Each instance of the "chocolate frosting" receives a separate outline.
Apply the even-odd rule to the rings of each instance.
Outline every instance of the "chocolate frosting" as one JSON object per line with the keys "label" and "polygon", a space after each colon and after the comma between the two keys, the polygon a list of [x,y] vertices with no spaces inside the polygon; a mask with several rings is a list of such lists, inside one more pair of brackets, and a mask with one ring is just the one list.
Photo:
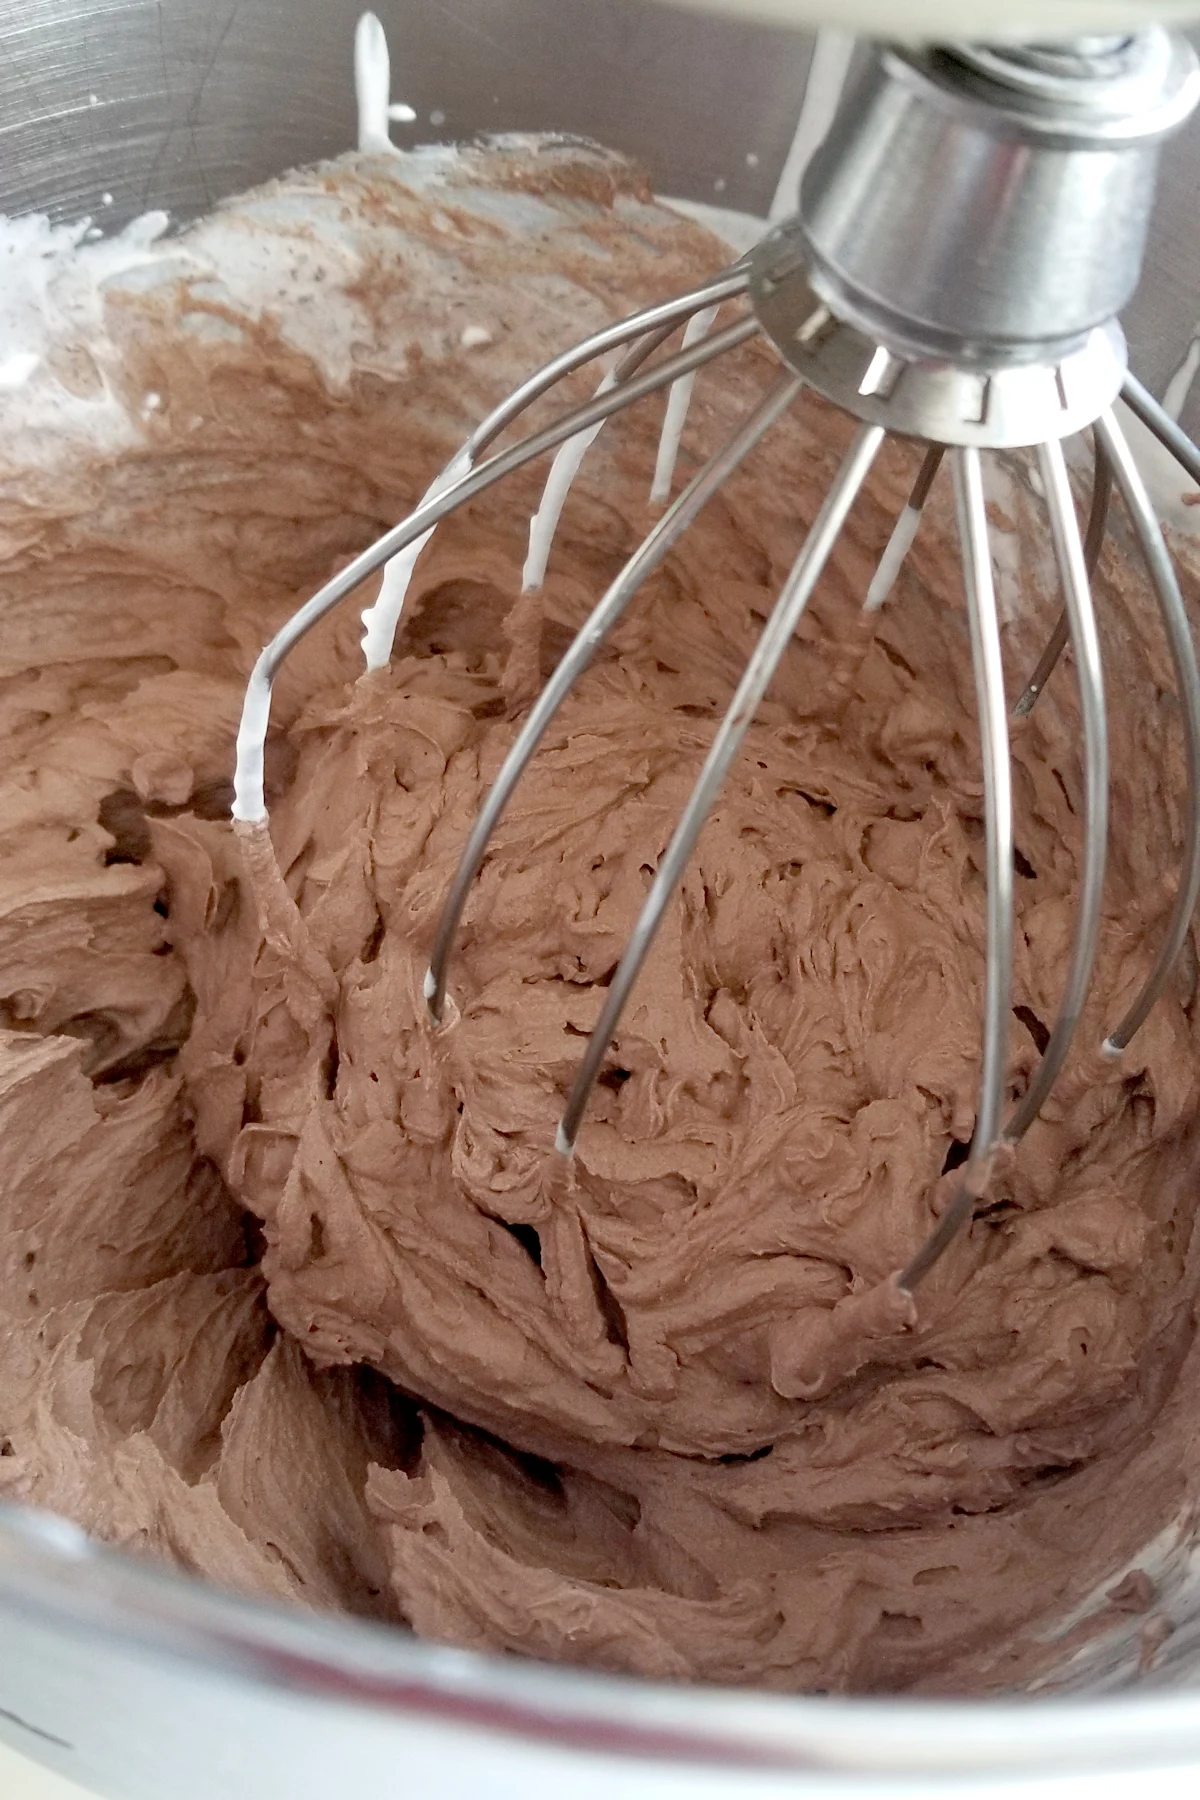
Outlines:
{"label": "chocolate frosting", "polygon": [[[1114,851],[1097,979],[1066,1076],[962,1238],[912,1300],[891,1279],[929,1232],[974,1125],[983,966],[983,787],[951,504],[941,489],[889,607],[865,619],[861,599],[918,457],[890,444],[746,740],[625,1014],[570,1164],[553,1152],[556,1120],[619,955],[727,700],[850,434],[834,410],[805,396],[650,582],[555,722],[499,828],[465,914],[446,1025],[431,1027],[421,989],[437,912],[481,799],[547,669],[653,518],[644,495],[661,408],[643,407],[601,438],[568,505],[543,594],[518,597],[534,470],[443,527],[419,566],[391,667],[361,679],[356,605],[304,641],[280,679],[268,759],[270,830],[227,823],[232,735],[249,660],[301,597],[413,502],[477,417],[550,350],[636,303],[689,286],[721,260],[705,233],[653,204],[625,165],[581,147],[527,142],[430,161],[352,159],[271,187],[185,235],[149,279],[108,283],[96,377],[139,424],[134,444],[87,454],[76,431],[5,473],[6,609],[1,644],[0,1489],[235,1587],[394,1619],[448,1641],[659,1676],[804,1688],[987,1690],[1035,1678],[1055,1660],[1054,1627],[1098,1588],[1105,1622],[1142,1547],[1193,1505],[1195,955],[1122,1060],[1105,1062],[1097,1045],[1144,974],[1171,898],[1183,778],[1166,652],[1119,546],[1098,574],[1112,713]],[[1070,666],[1014,738],[1019,904],[1009,1101],[1027,1086],[1060,996],[1078,885],[1082,780]],[[1019,472],[994,476],[993,519],[1005,555],[1006,655],[1015,689],[1057,605],[1034,547],[1045,523]],[[728,432],[771,375],[771,353],[753,345],[700,378],[681,477]],[[256,309],[229,273],[230,243],[249,228],[281,287]],[[356,309],[341,371],[308,325],[312,305]]]}

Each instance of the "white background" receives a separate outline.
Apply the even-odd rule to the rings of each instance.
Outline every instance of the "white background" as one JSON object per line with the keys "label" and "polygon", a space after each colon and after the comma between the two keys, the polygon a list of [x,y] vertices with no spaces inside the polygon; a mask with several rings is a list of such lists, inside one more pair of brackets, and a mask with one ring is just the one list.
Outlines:
{"label": "white background", "polygon": [[0,1743],[0,1792],[6,1800],[91,1800],[81,1788],[31,1763]]}

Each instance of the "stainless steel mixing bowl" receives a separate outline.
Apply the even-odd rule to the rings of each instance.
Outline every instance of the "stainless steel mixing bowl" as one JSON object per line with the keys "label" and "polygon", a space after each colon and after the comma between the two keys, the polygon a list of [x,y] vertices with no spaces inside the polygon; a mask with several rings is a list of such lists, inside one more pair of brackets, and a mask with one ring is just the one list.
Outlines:
{"label": "stainless steel mixing bowl", "polygon": [[[1189,1558],[1174,1553],[1175,1632],[1150,1671],[1139,1672],[1136,1635],[1085,1650],[1070,1666],[1071,1697],[976,1705],[774,1698],[595,1677],[418,1643],[403,1633],[246,1602],[99,1548],[61,1521],[0,1508],[0,1739],[118,1800],[328,1800],[328,1796],[522,1796],[533,1783],[557,1782],[578,1797],[797,1796],[812,1800],[984,1795],[1104,1800],[1139,1788],[1156,1798],[1200,1793],[1200,1599],[1188,1607]],[[153,206],[188,219],[218,199],[292,165],[339,152],[355,140],[351,42],[360,0],[8,0],[0,15],[0,210],[95,216],[114,226]],[[568,130],[598,137],[642,158],[662,191],[761,214],[767,210],[791,141],[812,47],[801,34],[660,8],[651,0],[375,0],[392,45],[393,93],[416,109],[416,124],[395,130],[401,144],[507,128]],[[1127,321],[1136,372],[1159,391],[1186,354],[1200,309],[1200,248],[1193,234],[1200,126],[1170,146],[1147,278]],[[1183,422],[1200,430],[1200,396],[1194,396]]]}

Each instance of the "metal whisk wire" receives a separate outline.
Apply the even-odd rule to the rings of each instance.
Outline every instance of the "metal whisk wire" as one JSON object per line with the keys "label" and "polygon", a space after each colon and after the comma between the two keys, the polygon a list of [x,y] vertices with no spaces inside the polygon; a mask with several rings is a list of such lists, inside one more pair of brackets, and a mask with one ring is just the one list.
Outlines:
{"label": "metal whisk wire", "polygon": [[[1182,714],[1186,769],[1182,873],[1166,932],[1150,973],[1123,1018],[1105,1040],[1104,1051],[1115,1058],[1128,1046],[1165,990],[1182,949],[1200,896],[1200,677],[1190,627],[1175,568],[1144,483],[1126,439],[1112,412],[1105,412],[1094,426],[1095,474],[1085,557],[1088,573],[1095,573],[1103,543],[1114,479],[1132,525],[1161,617],[1174,669]],[[1121,391],[1128,405],[1193,479],[1200,480],[1200,451],[1135,377],[1127,373]],[[1067,642],[1067,612],[1063,613],[1013,710],[1015,718],[1028,715],[1043,692]]]}
{"label": "metal whisk wire", "polygon": [[[1019,1142],[1044,1105],[1069,1054],[1091,979],[1099,937],[1107,842],[1108,749],[1101,658],[1089,587],[1086,552],[1079,533],[1065,460],[1059,443],[1040,445],[1038,454],[1059,575],[1064,588],[1069,634],[1076,651],[1085,752],[1083,867],[1077,920],[1067,979],[1057,1018],[1027,1089],[1004,1127],[991,1138],[1002,1109],[1011,989],[1012,897],[1011,795],[985,793],[988,858],[988,930],[983,1071],[972,1147],[953,1196],[932,1232],[897,1279],[900,1287],[911,1293],[953,1241],[985,1194],[997,1151]],[[969,613],[974,619],[973,644],[999,651],[981,484],[957,461],[971,452],[956,452],[960,532],[963,536]],[[981,663],[978,649],[975,655],[981,717],[989,721],[984,731],[985,775],[1003,745],[1005,762],[1008,755],[1002,673],[997,687],[994,660]]]}
{"label": "metal whisk wire", "polygon": [[[1112,471],[1097,433],[1093,430],[1094,448],[1094,465],[1091,506],[1084,549],[1085,564],[1089,579],[1095,575],[1107,532],[1113,484]],[[1070,629],[1068,612],[1064,607],[1033,673],[1012,709],[1014,720],[1029,715],[1050,678],[1069,640]]]}
{"label": "metal whisk wire", "polygon": [[1105,1041],[1105,1052],[1116,1057],[1127,1047],[1166,988],[1189,931],[1200,893],[1200,674],[1187,613],[1175,569],[1145,485],[1123,433],[1110,412],[1097,422],[1097,429],[1141,551],[1160,612],[1174,668],[1183,722],[1187,783],[1183,815],[1184,837],[1182,874],[1167,928],[1153,967],[1143,987],[1122,1020]]}
{"label": "metal whisk wire", "polygon": [[[1088,576],[1096,558],[1089,559],[1098,507],[1094,497],[1087,541],[1081,542],[1064,454],[1058,442],[1040,446],[1038,456],[1055,555],[1066,602],[1064,615],[1074,650],[1084,742],[1083,858],[1076,928],[1061,1009],[1028,1089],[1004,1129],[1005,1141],[1017,1143],[1041,1110],[1069,1053],[1089,987],[1099,939],[1107,851],[1109,754],[1102,659]],[[1100,467],[1108,468],[1107,459],[1097,465],[1097,488]]]}
{"label": "metal whisk wire", "polygon": [[899,1286],[910,1294],[953,1240],[988,1187],[997,1146],[1005,1085],[1012,982],[1013,892],[1013,828],[1008,726],[999,627],[980,456],[977,450],[961,447],[952,451],[957,515],[983,756],[986,846],[986,938],[982,1060],[974,1134],[955,1195],[931,1234],[899,1276]]}

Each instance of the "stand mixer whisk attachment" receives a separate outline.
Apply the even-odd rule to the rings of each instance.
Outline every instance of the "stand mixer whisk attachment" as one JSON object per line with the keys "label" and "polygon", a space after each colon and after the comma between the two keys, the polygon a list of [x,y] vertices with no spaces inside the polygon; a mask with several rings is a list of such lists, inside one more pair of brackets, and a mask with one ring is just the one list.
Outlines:
{"label": "stand mixer whisk attachment", "polygon": [[[866,597],[870,609],[883,604],[912,541],[942,461],[951,464],[983,757],[987,900],[982,1056],[973,1140],[936,1227],[890,1284],[903,1306],[984,1197],[998,1160],[1009,1156],[1046,1101],[1068,1055],[1091,979],[1100,926],[1108,818],[1108,754],[1103,672],[1088,582],[1102,544],[1112,488],[1120,495],[1153,588],[1173,659],[1185,738],[1188,788],[1182,876],[1163,942],[1141,991],[1104,1045],[1114,1057],[1129,1043],[1168,982],[1200,896],[1200,680],[1183,600],[1157,518],[1112,407],[1121,391],[1165,444],[1197,470],[1200,455],[1130,376],[1117,317],[1139,277],[1160,141],[1187,118],[1200,95],[1196,60],[1182,40],[1157,30],[1037,48],[873,48],[806,175],[799,212],[712,283],[603,330],[549,364],[491,413],[413,512],[309,599],[261,654],[250,678],[238,741],[234,820],[265,833],[263,758],[273,677],[298,640],[376,569],[386,567],[379,601],[364,615],[368,668],[386,665],[414,562],[439,521],[536,457],[558,451],[531,535],[526,587],[539,583],[567,489],[591,441],[608,418],[663,388],[671,390],[655,488],[667,492],[692,380],[707,365],[753,337],[766,337],[784,365],[771,390],[674,500],[594,608],[522,725],[470,835],[440,915],[425,990],[433,1024],[443,1023],[453,951],[466,902],[499,819],[560,706],[650,574],[807,385],[852,415],[858,428],[724,715],[605,997],[557,1129],[557,1151],[569,1157],[623,1010],[718,793],[888,433],[928,446],[918,478]],[[1012,981],[1014,850],[1008,720],[984,485],[983,454],[1033,448],[1065,605],[1063,619],[1016,709],[1029,711],[1067,641],[1073,648],[1083,734],[1084,848],[1073,940],[1059,1012],[1029,1087],[1009,1118],[1003,1118]],[[507,449],[491,450],[501,433],[570,373],[619,352],[593,399]],[[1062,440],[1092,427],[1097,470],[1086,546],[1077,522]],[[737,316],[713,331],[717,310],[732,304]],[[683,347],[658,356],[680,328]]]}

